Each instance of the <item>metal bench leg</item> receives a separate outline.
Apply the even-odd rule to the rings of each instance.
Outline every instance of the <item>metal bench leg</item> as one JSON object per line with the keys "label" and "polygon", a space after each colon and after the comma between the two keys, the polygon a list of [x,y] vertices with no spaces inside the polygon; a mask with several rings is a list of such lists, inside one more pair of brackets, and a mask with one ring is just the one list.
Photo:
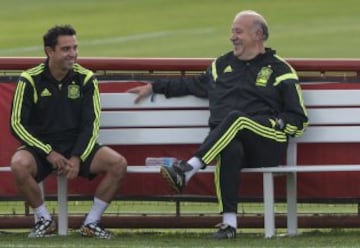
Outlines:
{"label": "metal bench leg", "polygon": [[270,171],[270,173],[263,173],[263,183],[264,205],[264,220],[265,234],[265,238],[270,238],[274,236],[275,234],[275,221],[274,200],[274,188],[273,175]]}
{"label": "metal bench leg", "polygon": [[61,235],[67,235],[68,227],[68,216],[67,195],[67,178],[64,176],[59,176],[57,177],[58,189],[58,234]]}
{"label": "metal bench leg", "polygon": [[289,236],[293,236],[297,234],[297,229],[298,225],[297,220],[297,178],[296,173],[291,173],[287,174],[287,203],[288,211],[287,222],[288,234]]}

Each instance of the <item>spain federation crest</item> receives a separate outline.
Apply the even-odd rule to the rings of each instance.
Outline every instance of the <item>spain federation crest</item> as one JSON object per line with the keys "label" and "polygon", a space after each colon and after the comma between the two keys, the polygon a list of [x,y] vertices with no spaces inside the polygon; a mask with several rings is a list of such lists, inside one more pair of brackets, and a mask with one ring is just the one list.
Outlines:
{"label": "spain federation crest", "polygon": [[75,84],[72,84],[68,86],[68,98],[72,99],[76,99],[80,97],[80,86]]}
{"label": "spain federation crest", "polygon": [[268,81],[273,71],[271,68],[272,67],[262,67],[257,76],[256,81],[256,86],[266,87]]}

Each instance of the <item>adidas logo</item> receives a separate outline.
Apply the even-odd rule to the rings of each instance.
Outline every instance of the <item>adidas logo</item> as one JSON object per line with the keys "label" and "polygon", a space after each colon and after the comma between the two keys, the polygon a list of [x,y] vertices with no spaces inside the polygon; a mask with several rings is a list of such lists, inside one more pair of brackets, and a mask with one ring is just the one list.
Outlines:
{"label": "adidas logo", "polygon": [[43,97],[50,96],[52,95],[50,91],[46,88],[44,89],[43,90],[40,95],[41,96]]}
{"label": "adidas logo", "polygon": [[231,66],[229,64],[224,70],[223,72],[226,73],[231,73],[233,71]]}

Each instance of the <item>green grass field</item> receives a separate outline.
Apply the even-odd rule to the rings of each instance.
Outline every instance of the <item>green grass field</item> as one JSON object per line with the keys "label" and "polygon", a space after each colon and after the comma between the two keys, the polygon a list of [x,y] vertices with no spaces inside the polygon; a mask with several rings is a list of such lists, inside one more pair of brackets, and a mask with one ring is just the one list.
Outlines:
{"label": "green grass field", "polygon": [[[231,25],[234,15],[239,11],[246,9],[253,9],[263,14],[270,25],[270,39],[267,45],[276,49],[280,55],[286,58],[360,58],[360,33],[359,0],[332,1],[326,0],[201,0],[64,0],[2,0],[0,7],[0,57],[43,56],[42,37],[49,27],[58,24],[72,24],[78,31],[80,57],[216,57],[232,48],[229,41]],[[30,240],[26,238],[28,230],[3,230],[0,234],[0,248],[31,247],[188,247],[303,247],[359,247],[360,230],[302,230],[303,234],[296,237],[278,237],[268,240],[263,238],[262,230],[239,230],[238,240],[219,242],[209,239],[210,234],[215,230],[182,230],[114,230],[116,238],[110,241],[84,239],[72,231],[69,236],[50,239]],[[348,208],[337,208],[337,211],[349,212],[356,211],[356,205]],[[148,204],[137,208],[129,207],[136,211],[143,211],[143,208],[150,209]],[[7,205],[10,210],[19,206]],[[158,210],[158,206],[149,206]],[[116,204],[109,211],[117,208]],[[209,207],[214,212],[214,206]],[[204,210],[202,206],[196,208]]]}
{"label": "green grass field", "polygon": [[0,233],[0,244],[2,248],[20,248],[24,247],[35,248],[39,247],[53,248],[57,247],[76,248],[81,247],[92,248],[96,247],[107,248],[150,247],[154,248],[167,247],[172,247],[185,248],[194,247],[205,248],[216,247],[269,248],[326,248],[359,247],[358,242],[359,232],[350,230],[345,232],[341,230],[328,230],[321,233],[317,231],[312,231],[306,232],[296,237],[278,237],[271,239],[265,239],[258,233],[239,233],[237,240],[216,241],[211,239],[211,231],[207,230],[198,231],[188,230],[168,230],[164,231],[152,230],[123,230],[116,232],[116,237],[112,240],[106,240],[88,239],[80,237],[78,233],[72,232],[66,237],[57,236],[57,237],[29,240],[23,231],[13,234]]}
{"label": "green grass field", "polygon": [[[76,230],[70,230],[69,235],[65,237],[55,236],[50,238],[38,239],[27,239],[28,229],[20,229],[0,230],[0,247],[60,247],[176,247],[253,247],[295,247],[320,247],[324,248],[339,247],[357,247],[358,242],[359,230],[355,229],[300,229],[297,237],[285,237],[286,229],[277,229],[278,234],[275,238],[269,239],[264,239],[262,229],[250,229],[238,228],[238,239],[229,241],[215,241],[210,238],[215,229],[125,229],[112,229],[115,235],[114,239],[109,241],[105,240],[98,240],[82,238]],[[138,215],[145,214],[149,215],[168,214],[175,214],[175,204],[168,202],[128,202],[121,201],[113,203],[111,207],[106,211],[106,215],[116,214],[129,215]],[[331,205],[329,204],[298,204],[299,213],[306,214],[353,214],[357,212],[357,204],[351,204]],[[186,214],[193,213],[207,213],[216,214],[217,208],[216,203],[181,203],[182,213]],[[15,213],[19,215],[24,211],[23,201],[15,202],[0,203],[0,215]],[[262,203],[240,203],[238,211],[245,215],[262,214]],[[90,202],[72,202],[68,203],[71,214],[84,215],[90,206]],[[57,203],[50,200],[47,204],[51,212],[57,213]],[[286,213],[285,204],[278,203],[276,207],[277,213]]]}
{"label": "green grass field", "polygon": [[268,45],[276,48],[280,55],[287,58],[360,58],[360,49],[356,48],[360,44],[359,5],[357,0],[330,1],[326,0],[241,0],[228,0],[224,1],[214,0],[130,0],[64,0],[60,1],[50,0],[46,1],[42,0],[2,0],[0,11],[0,28],[2,35],[0,41],[0,56],[43,56],[42,47],[42,36],[51,25],[70,23],[77,29],[80,46],[80,56],[113,57],[215,57],[232,48],[229,41],[231,24],[234,16],[238,11],[246,9],[253,9],[263,14],[266,18],[270,27],[270,39]]}

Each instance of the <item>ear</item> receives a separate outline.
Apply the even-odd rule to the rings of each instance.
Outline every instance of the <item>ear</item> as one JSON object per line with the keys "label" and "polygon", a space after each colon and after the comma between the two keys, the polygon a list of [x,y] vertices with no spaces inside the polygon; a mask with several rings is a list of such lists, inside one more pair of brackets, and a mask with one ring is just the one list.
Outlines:
{"label": "ear", "polygon": [[256,40],[263,40],[264,35],[262,30],[263,29],[259,28],[255,31],[255,34]]}
{"label": "ear", "polygon": [[53,50],[50,46],[46,46],[45,49],[44,49],[47,56],[50,57],[53,52],[54,54],[54,48]]}

